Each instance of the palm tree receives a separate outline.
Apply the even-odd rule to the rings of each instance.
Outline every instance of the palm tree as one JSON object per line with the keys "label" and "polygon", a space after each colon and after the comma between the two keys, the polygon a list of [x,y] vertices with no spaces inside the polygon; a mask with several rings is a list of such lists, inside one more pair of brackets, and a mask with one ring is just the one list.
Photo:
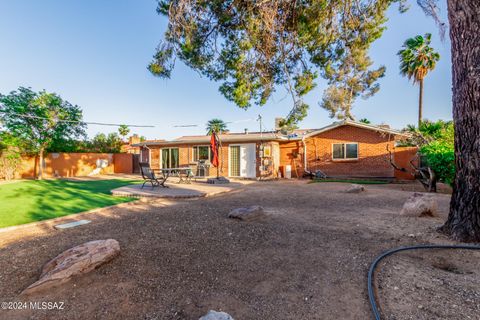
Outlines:
{"label": "palm tree", "polygon": [[360,123],[369,124],[371,124],[371,121],[366,118],[363,118],[359,120]]}
{"label": "palm tree", "polygon": [[209,120],[206,125],[207,135],[210,135],[215,132],[216,133],[224,133],[228,131],[227,129],[227,125],[223,120],[215,118],[216,119]]}
{"label": "palm tree", "polygon": [[412,80],[414,84],[419,84],[419,100],[418,123],[419,128],[422,120],[423,96],[423,81],[427,74],[435,68],[436,62],[440,60],[440,55],[430,46],[431,40],[431,34],[427,33],[423,38],[421,35],[406,40],[403,46],[403,49],[397,53],[400,58],[400,72],[403,76],[407,76],[409,80]]}
{"label": "palm tree", "polygon": [[120,137],[121,135],[123,140],[128,134],[129,134],[130,130],[128,126],[123,124],[119,126],[118,131],[120,135]]}

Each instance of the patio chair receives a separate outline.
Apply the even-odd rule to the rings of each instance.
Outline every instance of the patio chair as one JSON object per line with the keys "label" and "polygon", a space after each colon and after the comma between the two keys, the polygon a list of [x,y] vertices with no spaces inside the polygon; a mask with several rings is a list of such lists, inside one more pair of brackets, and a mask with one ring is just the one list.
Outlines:
{"label": "patio chair", "polygon": [[143,189],[145,184],[149,182],[152,186],[153,191],[154,187],[161,186],[165,188],[169,187],[165,185],[166,179],[167,181],[167,176],[163,175],[162,176],[157,178],[154,171],[151,169],[149,163],[145,162],[140,162],[139,165],[142,177],[143,177],[144,181],[141,188]]}

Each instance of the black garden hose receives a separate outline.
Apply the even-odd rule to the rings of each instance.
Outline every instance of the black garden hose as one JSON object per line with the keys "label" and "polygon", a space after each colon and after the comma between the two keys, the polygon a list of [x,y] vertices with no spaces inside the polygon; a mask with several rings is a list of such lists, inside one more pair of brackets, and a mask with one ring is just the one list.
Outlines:
{"label": "black garden hose", "polygon": [[411,246],[395,248],[387,251],[376,257],[374,261],[371,265],[368,274],[368,293],[369,299],[375,319],[376,320],[381,320],[380,313],[376,304],[374,291],[373,286],[373,275],[376,267],[379,262],[384,258],[398,252],[410,250],[423,249],[457,249],[476,250],[480,250],[480,246],[472,245],[417,245],[415,246]]}

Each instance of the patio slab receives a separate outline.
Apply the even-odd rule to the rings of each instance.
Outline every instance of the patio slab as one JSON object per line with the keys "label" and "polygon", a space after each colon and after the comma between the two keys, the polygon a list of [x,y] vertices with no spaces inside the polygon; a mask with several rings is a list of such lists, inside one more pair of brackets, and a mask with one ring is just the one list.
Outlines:
{"label": "patio slab", "polygon": [[209,184],[202,182],[193,183],[193,182],[190,184],[167,183],[169,188],[156,187],[152,190],[151,186],[147,185],[142,189],[140,184],[126,186],[111,190],[113,196],[118,196],[140,198],[192,198],[213,196],[221,193],[230,192],[243,186],[243,183],[237,182],[233,182],[228,184],[216,185]]}

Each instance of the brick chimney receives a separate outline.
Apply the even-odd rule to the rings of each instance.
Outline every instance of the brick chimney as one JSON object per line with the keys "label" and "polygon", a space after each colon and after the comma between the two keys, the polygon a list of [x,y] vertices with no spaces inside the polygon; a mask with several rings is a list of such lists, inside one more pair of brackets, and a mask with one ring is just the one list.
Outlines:
{"label": "brick chimney", "polygon": [[140,138],[137,134],[133,134],[133,135],[129,137],[129,145],[136,144],[141,142],[140,139]]}

